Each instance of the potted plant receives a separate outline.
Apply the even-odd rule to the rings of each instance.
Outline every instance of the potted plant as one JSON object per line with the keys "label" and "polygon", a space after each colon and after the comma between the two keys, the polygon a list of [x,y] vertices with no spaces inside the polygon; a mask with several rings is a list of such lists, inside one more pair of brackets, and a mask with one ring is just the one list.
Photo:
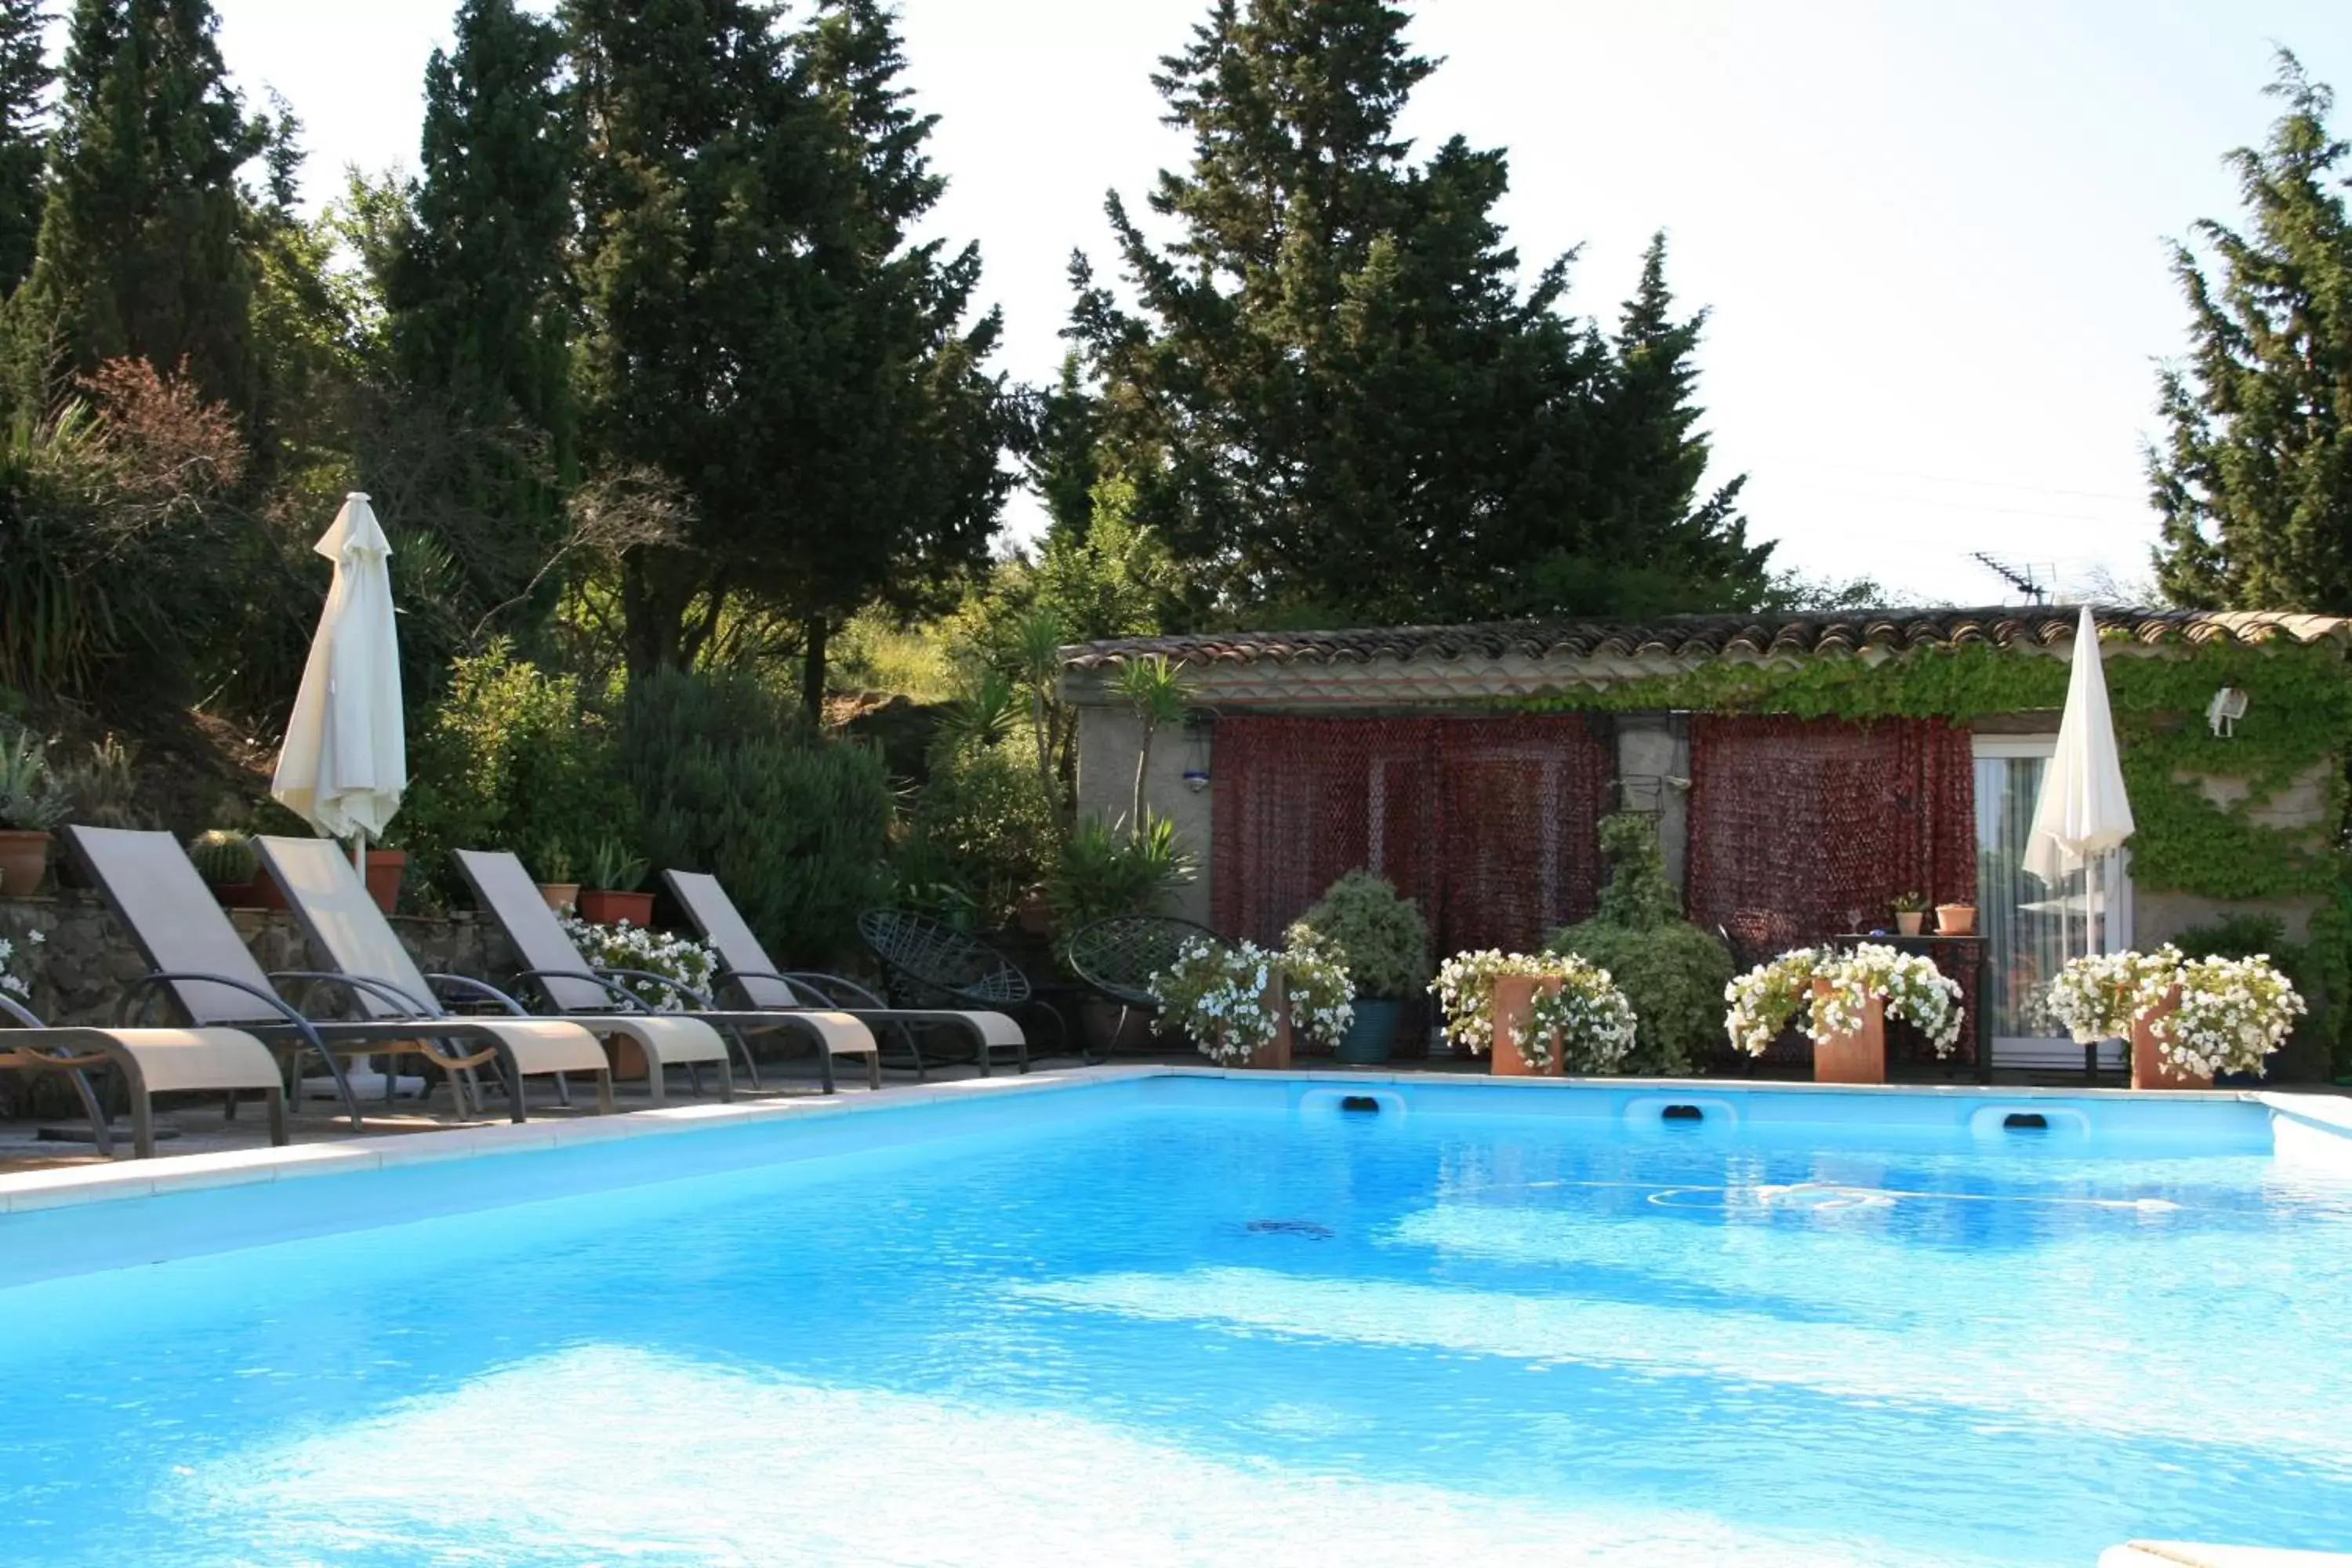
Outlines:
{"label": "potted plant", "polygon": [[1893,901],[1897,931],[1900,935],[1912,937],[1920,936],[1928,902],[1925,895],[1917,892],[1906,892],[1896,897]]}
{"label": "potted plant", "polygon": [[1877,943],[1861,943],[1846,953],[1822,949],[1794,949],[1734,980],[1726,992],[1727,1031],[1734,1047],[1759,1057],[1802,1009],[1802,1030],[1814,1044],[1815,1082],[1873,1083],[1885,1082],[1884,1021],[1890,1015],[1904,1018],[1924,1031],[1938,1057],[1948,1055],[1958,1042],[1962,1018],[1961,990],[1927,958]]}
{"label": "potted plant", "polygon": [[1635,1044],[1638,1018],[1607,971],[1577,955],[1528,955],[1488,951],[1459,953],[1442,965],[1428,989],[1437,997],[1447,1037],[1475,1055],[1490,1053],[1495,1076],[1559,1076],[1572,1068],[1580,1075],[1610,1072],[1622,1064]]}
{"label": "potted plant", "polygon": [[1935,906],[1937,918],[1937,931],[1939,934],[1956,936],[1974,935],[1977,914],[1976,906],[1967,903],[1947,903]]}
{"label": "potted plant", "polygon": [[571,850],[560,841],[551,840],[544,844],[533,858],[540,879],[538,885],[541,894],[550,908],[561,912],[575,910],[580,890]]}
{"label": "potted plant", "polygon": [[[1055,957],[1066,971],[1066,942],[1092,923],[1117,916],[1160,914],[1172,890],[1192,879],[1194,863],[1178,841],[1172,821],[1166,816],[1149,816],[1140,831],[1129,831],[1123,823],[1097,816],[1076,824],[1058,848],[1046,886],[1056,936]],[[1148,1047],[1152,1023],[1145,1012],[1092,997],[1079,1005],[1081,1029],[1103,1053]]]}
{"label": "potted plant", "polygon": [[1335,1043],[1352,1023],[1352,987],[1343,963],[1328,950],[1309,941],[1275,953],[1246,941],[1229,944],[1197,937],[1181,950],[1174,964],[1151,979],[1151,991],[1165,1023],[1182,1030],[1203,1054],[1223,1066],[1280,1069],[1289,1068],[1294,1030],[1325,1045]]}
{"label": "potted plant", "polygon": [[1422,992],[1430,979],[1429,930],[1415,902],[1400,895],[1390,882],[1360,868],[1342,875],[1290,930],[1294,946],[1304,939],[1327,943],[1345,964],[1355,993],[1353,1023],[1334,1047],[1339,1061],[1367,1066],[1388,1061],[1399,1031],[1405,999]]}
{"label": "potted plant", "polygon": [[72,801],[51,769],[45,742],[28,731],[18,731],[13,738],[0,738],[0,887],[15,897],[28,897],[36,892],[47,869],[53,833],[70,815]]}
{"label": "potted plant", "polygon": [[642,928],[651,923],[655,894],[641,889],[650,864],[643,858],[631,856],[618,839],[603,839],[590,857],[587,868],[588,885],[577,891],[577,908],[583,920],[599,924],[627,924]]}
{"label": "potted plant", "polygon": [[2050,1009],[2080,1045],[2122,1037],[2130,1039],[2132,1086],[2135,1089],[2208,1089],[2219,1073],[2263,1073],[2266,1056],[2278,1049],[2307,1006],[2293,984],[2265,956],[2188,958],[2168,943],[2153,953],[2127,952],[2071,959],[2050,986]]}
{"label": "potted plant", "polygon": [[259,876],[259,858],[247,832],[232,828],[213,828],[198,835],[185,846],[186,855],[224,908],[282,907],[282,897],[273,906],[259,902],[266,895],[274,896],[278,891],[274,881]]}
{"label": "potted plant", "polygon": [[364,851],[364,880],[373,900],[385,915],[395,913],[408,858],[406,850],[377,847]]}

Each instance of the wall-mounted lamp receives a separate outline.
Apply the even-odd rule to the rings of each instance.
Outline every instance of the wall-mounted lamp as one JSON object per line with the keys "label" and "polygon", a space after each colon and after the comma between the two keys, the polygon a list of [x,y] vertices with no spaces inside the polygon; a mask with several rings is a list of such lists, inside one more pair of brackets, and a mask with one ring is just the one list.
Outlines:
{"label": "wall-mounted lamp", "polygon": [[1214,718],[1207,710],[1193,709],[1187,710],[1184,721],[1185,737],[1185,757],[1182,780],[1186,788],[1195,794],[1204,791],[1211,783],[1210,763],[1211,759],[1210,734]]}
{"label": "wall-mounted lamp", "polygon": [[2245,715],[2249,706],[2249,697],[2244,689],[2233,687],[2225,687],[2218,689],[2207,707],[2206,716],[2213,734],[2218,738],[2231,738],[2233,734],[2235,722]]}

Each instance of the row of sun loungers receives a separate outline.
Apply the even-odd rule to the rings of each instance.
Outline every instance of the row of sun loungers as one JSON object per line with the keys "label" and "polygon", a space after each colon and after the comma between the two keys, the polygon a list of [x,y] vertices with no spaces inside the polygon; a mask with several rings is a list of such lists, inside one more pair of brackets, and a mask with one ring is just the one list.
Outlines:
{"label": "row of sun loungers", "polygon": [[[842,978],[778,970],[715,877],[668,872],[670,890],[720,958],[712,989],[741,1001],[730,1008],[665,976],[593,968],[581,953],[512,854],[460,851],[457,864],[485,913],[499,923],[522,960],[509,993],[471,977],[422,972],[340,847],[330,840],[262,837],[256,846],[326,970],[265,973],[174,839],[161,832],[68,826],[67,847],[138,945],[151,971],[125,989],[116,1027],[52,1028],[1,995],[0,1067],[68,1074],[105,1153],[112,1151],[105,1106],[88,1076],[94,1068],[118,1071],[129,1094],[136,1155],[153,1154],[152,1093],[213,1091],[265,1095],[273,1143],[286,1142],[285,1082],[315,1060],[329,1077],[355,1131],[362,1124],[345,1064],[373,1056],[419,1055],[446,1075],[459,1114],[482,1110],[481,1069],[495,1073],[513,1121],[525,1121],[524,1079],[552,1077],[567,1105],[572,1076],[593,1081],[599,1111],[612,1111],[614,1051],[642,1056],[651,1103],[664,1100],[667,1068],[685,1068],[697,1092],[707,1067],[731,1100],[736,1065],[759,1088],[751,1040],[769,1034],[796,1037],[814,1049],[824,1093],[835,1092],[834,1057],[865,1057],[869,1087],[881,1087],[881,1034],[894,1034],[914,1051],[914,1030],[952,1029],[970,1040],[983,1068],[1005,1051],[1027,1070],[1026,1037],[1003,1013],[893,1007]],[[185,1020],[185,1027],[137,1027],[138,1019],[166,999]],[[657,1008],[639,994],[648,985],[671,1002]],[[516,992],[544,1005],[536,1013]],[[318,1016],[321,998],[336,1016]]]}

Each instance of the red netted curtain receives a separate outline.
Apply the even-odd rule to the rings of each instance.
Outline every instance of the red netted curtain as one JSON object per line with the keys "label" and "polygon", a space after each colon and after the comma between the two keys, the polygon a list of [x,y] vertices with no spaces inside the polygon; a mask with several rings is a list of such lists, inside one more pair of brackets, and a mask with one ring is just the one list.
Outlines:
{"label": "red netted curtain", "polygon": [[1940,902],[1974,902],[1977,885],[1972,749],[1969,733],[1938,720],[1883,719],[1863,723],[1771,716],[1694,716],[1690,727],[1691,772],[1686,860],[1687,908],[1698,922],[1728,930],[1744,958],[1759,959],[1786,947],[1887,924],[1893,898],[1915,890]]}
{"label": "red netted curtain", "polygon": [[1488,718],[1313,718],[1236,714],[1217,722],[1214,748],[1213,919],[1221,931],[1270,943],[1343,872],[1368,866],[1422,904],[1440,954],[1474,947],[1530,948],[1552,927],[1591,913],[1598,889],[1597,821],[1608,807],[1615,767],[1608,740],[1582,715],[1517,715]]}

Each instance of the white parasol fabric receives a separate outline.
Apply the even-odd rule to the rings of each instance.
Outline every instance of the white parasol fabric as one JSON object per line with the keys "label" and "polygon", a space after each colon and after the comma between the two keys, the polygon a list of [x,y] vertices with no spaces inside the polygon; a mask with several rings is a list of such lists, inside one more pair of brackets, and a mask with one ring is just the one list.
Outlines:
{"label": "white parasol fabric", "polygon": [[2100,856],[2118,849],[2136,829],[2121,771],[2094,616],[2087,606],[2082,612],[2073,656],[2070,681],[2055,750],[2042,781],[2024,860],[2024,868],[2052,887]]}
{"label": "white parasol fabric", "polygon": [[398,809],[407,780],[397,637],[388,570],[389,545],[364,493],[352,492],[316,551],[335,563],[332,583],[318,626],[272,785],[272,795],[329,837],[380,839]]}

